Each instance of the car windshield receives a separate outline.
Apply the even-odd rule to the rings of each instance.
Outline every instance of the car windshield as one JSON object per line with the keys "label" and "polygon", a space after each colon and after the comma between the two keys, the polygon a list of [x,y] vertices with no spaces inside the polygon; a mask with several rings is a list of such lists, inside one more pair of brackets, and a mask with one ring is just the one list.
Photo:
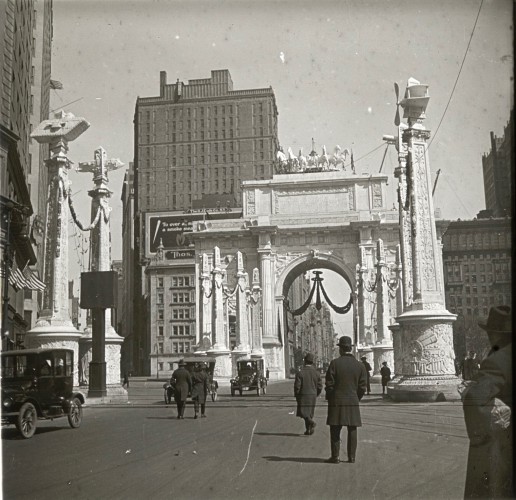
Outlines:
{"label": "car windshield", "polygon": [[1,375],[3,379],[8,378],[12,379],[29,377],[33,375],[33,370],[35,367],[35,356],[19,355],[7,355],[1,357]]}

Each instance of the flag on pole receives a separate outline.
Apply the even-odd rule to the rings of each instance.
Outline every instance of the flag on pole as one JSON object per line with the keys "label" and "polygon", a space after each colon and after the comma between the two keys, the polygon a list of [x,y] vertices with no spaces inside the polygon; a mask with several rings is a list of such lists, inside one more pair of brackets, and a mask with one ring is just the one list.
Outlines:
{"label": "flag on pole", "polygon": [[22,273],[26,280],[28,285],[27,287],[32,290],[37,290],[42,291],[46,289],[46,284],[39,279],[30,268],[27,264]]}
{"label": "flag on pole", "polygon": [[63,89],[63,85],[60,81],[56,80],[50,79],[50,88],[54,90],[61,90]]}
{"label": "flag on pole", "polygon": [[351,157],[350,159],[351,167],[353,174],[356,174],[354,162],[353,150],[351,150]]}

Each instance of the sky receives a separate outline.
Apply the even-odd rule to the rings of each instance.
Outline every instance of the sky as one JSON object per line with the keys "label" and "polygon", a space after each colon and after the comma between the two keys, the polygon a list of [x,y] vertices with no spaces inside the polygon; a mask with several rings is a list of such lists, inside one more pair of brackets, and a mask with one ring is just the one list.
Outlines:
{"label": "sky", "polygon": [[[432,179],[439,168],[441,172],[433,201],[444,219],[472,219],[485,205],[482,177],[482,156],[490,150],[490,131],[501,137],[512,106],[513,45],[511,0],[345,0],[326,1],[280,0],[208,0],[101,0],[54,0],[54,30],[52,60],[52,78],[63,83],[63,90],[51,92],[51,109],[62,108],[88,120],[92,127],[70,145],[69,158],[76,163],[93,159],[94,150],[102,145],[110,158],[119,158],[127,165],[133,158],[133,118],[136,98],[159,95],[159,71],[166,70],[169,83],[209,77],[212,69],[229,69],[236,89],[273,87],[279,114],[279,142],[285,148],[310,152],[312,137],[319,152],[324,144],[330,153],[336,145],[353,150],[358,174],[379,172],[383,156],[382,135],[397,133],[393,122],[396,108],[393,84],[398,81],[402,93],[410,76],[429,85],[430,100],[424,125],[433,133],[429,154]],[[113,259],[121,258],[122,170],[111,173]],[[87,191],[92,185],[91,174],[71,172],[72,190],[79,217],[83,222],[90,217]],[[390,146],[381,171],[392,177],[397,155]],[[78,252],[76,262],[71,258],[71,278],[80,276]],[[462,64],[480,6],[480,13],[463,66]],[[394,201],[396,181],[389,182]]]}

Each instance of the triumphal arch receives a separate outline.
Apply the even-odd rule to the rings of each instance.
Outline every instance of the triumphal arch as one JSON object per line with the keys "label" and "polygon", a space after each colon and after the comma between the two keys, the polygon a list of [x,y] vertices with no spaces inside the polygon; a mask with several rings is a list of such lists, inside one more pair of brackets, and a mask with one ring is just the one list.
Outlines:
{"label": "triumphal arch", "polygon": [[[272,379],[282,379],[288,374],[286,309],[287,293],[295,278],[312,269],[328,269],[340,275],[348,284],[340,297],[331,297],[340,307],[351,299],[355,318],[355,342],[374,356],[375,366],[385,359],[393,365],[392,338],[389,328],[395,321],[400,294],[399,231],[399,214],[395,204],[395,186],[386,174],[356,174],[353,169],[315,167],[288,169],[268,180],[247,181],[243,183],[243,215],[242,219],[206,220],[195,223],[191,237],[195,245],[198,306],[197,336],[209,355],[217,357],[217,377],[222,378],[231,376],[231,365],[236,359],[248,356],[263,358]],[[237,311],[237,347],[230,351],[227,334],[224,330],[224,295],[236,297],[233,309]],[[238,310],[243,311],[246,299],[248,313],[238,320]]]}

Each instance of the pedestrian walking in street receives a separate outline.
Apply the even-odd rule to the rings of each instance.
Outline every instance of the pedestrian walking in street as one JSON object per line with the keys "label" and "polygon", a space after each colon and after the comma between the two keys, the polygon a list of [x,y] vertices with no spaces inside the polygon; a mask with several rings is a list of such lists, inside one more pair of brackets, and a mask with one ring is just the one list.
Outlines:
{"label": "pedestrian walking in street", "polygon": [[317,398],[322,391],[322,381],[321,374],[313,367],[314,359],[313,354],[307,353],[304,358],[304,367],[295,375],[294,392],[297,403],[297,412],[296,416],[303,418],[305,422],[305,435],[313,435],[316,425],[313,419]]}
{"label": "pedestrian walking in street", "polygon": [[194,374],[192,376],[192,399],[194,403],[194,419],[198,419],[199,405],[201,412],[201,417],[204,418],[206,417],[205,411],[207,394],[209,389],[208,384],[208,377],[203,366],[199,363],[195,368]]}
{"label": "pedestrian walking in street", "polygon": [[480,365],[476,357],[476,353],[473,351],[469,351],[468,355],[465,359],[462,366],[462,377],[464,381],[474,380],[479,370]]}
{"label": "pedestrian walking in street", "polygon": [[479,326],[485,330],[492,348],[487,357],[481,364],[475,379],[468,385],[462,394],[464,415],[467,432],[470,440],[464,498],[514,498],[513,483],[513,458],[512,373],[512,311],[510,306],[503,306],[491,307],[487,322],[479,322]]}
{"label": "pedestrian walking in street", "polygon": [[328,404],[327,424],[330,428],[331,457],[325,462],[338,464],[340,460],[340,436],[342,427],[347,425],[347,454],[349,463],[354,463],[356,458],[357,440],[357,427],[362,426],[359,403],[367,389],[367,373],[364,364],[355,359],[351,353],[352,349],[352,339],[347,336],[341,336],[338,343],[340,357],[331,361],[326,374],[326,397]]}
{"label": "pedestrian walking in street", "polygon": [[129,386],[129,378],[127,372],[125,372],[123,378],[123,380],[122,387],[126,387],[128,390]]}
{"label": "pedestrian walking in street", "polygon": [[191,394],[192,388],[192,382],[190,373],[186,368],[186,364],[183,359],[178,364],[178,368],[173,372],[170,383],[174,388],[174,397],[177,408],[177,419],[184,419],[184,414],[187,397]]}
{"label": "pedestrian walking in street", "polygon": [[380,370],[381,379],[382,385],[382,394],[385,394],[386,390],[386,387],[388,383],[391,379],[391,371],[386,361],[382,362],[382,367]]}
{"label": "pedestrian walking in street", "polygon": [[269,380],[269,376],[270,372],[268,367],[266,370],[266,379]]}
{"label": "pedestrian walking in street", "polygon": [[372,371],[372,367],[371,366],[368,362],[366,356],[362,356],[361,359],[361,360],[365,367],[367,375],[367,395],[369,395],[371,391],[370,384],[370,372]]}

